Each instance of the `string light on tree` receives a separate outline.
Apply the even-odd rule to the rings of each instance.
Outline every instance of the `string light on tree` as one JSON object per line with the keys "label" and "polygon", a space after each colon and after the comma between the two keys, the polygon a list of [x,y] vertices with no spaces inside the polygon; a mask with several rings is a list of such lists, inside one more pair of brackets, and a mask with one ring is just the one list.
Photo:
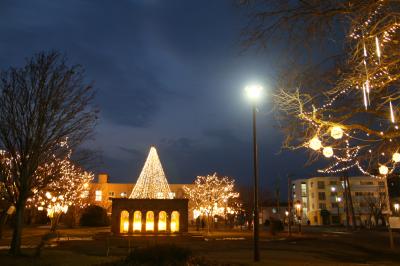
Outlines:
{"label": "string light on tree", "polygon": [[[235,214],[240,208],[240,204],[235,200],[239,197],[239,193],[235,191],[235,184],[234,180],[228,177],[220,177],[215,173],[212,175],[202,176],[198,176],[195,181],[193,187],[184,186],[184,190],[187,196],[190,200],[189,203],[189,207],[195,217],[201,215],[205,215],[209,219],[216,215],[226,216],[228,214]],[[208,227],[210,220],[207,224]]]}

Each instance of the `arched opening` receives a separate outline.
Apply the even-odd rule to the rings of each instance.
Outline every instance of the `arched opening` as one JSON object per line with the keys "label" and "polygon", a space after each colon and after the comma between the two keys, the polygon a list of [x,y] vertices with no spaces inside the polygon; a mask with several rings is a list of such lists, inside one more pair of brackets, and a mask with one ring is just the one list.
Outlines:
{"label": "arched opening", "polygon": [[179,212],[175,211],[173,211],[171,215],[171,232],[179,232]]}
{"label": "arched opening", "polygon": [[121,213],[120,218],[120,233],[128,233],[129,227],[129,212],[125,210],[124,209]]}
{"label": "arched opening", "polygon": [[167,215],[165,211],[161,211],[159,212],[158,221],[158,231],[166,231]]}
{"label": "arched opening", "polygon": [[154,231],[154,212],[152,211],[148,211],[146,214],[146,231]]}
{"label": "arched opening", "polygon": [[140,232],[142,228],[141,229],[142,223],[142,216],[141,211],[136,211],[134,212],[133,227],[133,231],[138,231]]}

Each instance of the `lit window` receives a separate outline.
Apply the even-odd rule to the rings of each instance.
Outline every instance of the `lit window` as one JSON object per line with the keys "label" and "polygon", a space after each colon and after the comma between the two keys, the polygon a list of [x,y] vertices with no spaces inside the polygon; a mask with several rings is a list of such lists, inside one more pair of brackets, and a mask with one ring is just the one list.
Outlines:
{"label": "lit window", "polygon": [[125,192],[123,192],[119,195],[122,197],[127,197],[127,193]]}
{"label": "lit window", "polygon": [[154,212],[152,211],[148,211],[146,214],[146,231],[154,231]]}
{"label": "lit window", "polygon": [[165,211],[161,211],[162,212],[159,212],[158,229],[158,231],[166,231],[167,216]]}
{"label": "lit window", "polygon": [[179,232],[179,212],[175,211],[173,211],[171,215],[171,219],[170,228],[172,233],[175,232]]}
{"label": "lit window", "polygon": [[95,193],[95,201],[102,201],[102,191],[100,190],[96,190]]}
{"label": "lit window", "polygon": [[142,228],[142,223],[141,225],[142,219],[142,215],[140,211],[135,211],[134,214],[133,229],[134,231],[138,231],[140,232]]}
{"label": "lit window", "polygon": [[128,211],[125,210],[121,212],[120,219],[120,233],[128,233],[129,227],[129,215]]}
{"label": "lit window", "polygon": [[172,199],[176,198],[175,197],[175,193],[174,192],[170,192],[169,194],[169,198]]}

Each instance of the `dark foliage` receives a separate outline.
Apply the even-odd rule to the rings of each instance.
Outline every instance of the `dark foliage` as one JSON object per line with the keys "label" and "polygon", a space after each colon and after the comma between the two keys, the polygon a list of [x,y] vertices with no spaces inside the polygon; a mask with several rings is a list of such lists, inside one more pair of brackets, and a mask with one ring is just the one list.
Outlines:
{"label": "dark foliage", "polygon": [[103,208],[99,206],[94,205],[87,207],[83,212],[80,221],[81,226],[105,226],[109,225],[109,219],[107,215],[106,209]]}

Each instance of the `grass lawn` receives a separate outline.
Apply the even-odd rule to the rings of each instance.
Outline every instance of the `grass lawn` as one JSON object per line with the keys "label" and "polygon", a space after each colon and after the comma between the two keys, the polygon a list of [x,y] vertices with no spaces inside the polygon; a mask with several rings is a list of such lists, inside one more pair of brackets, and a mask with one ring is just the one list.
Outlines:
{"label": "grass lawn", "polygon": [[[33,257],[34,251],[33,247],[39,243],[42,235],[47,232],[47,228],[30,228],[24,230],[23,244],[26,248],[22,250],[26,256],[18,258],[10,257],[5,249],[11,238],[11,232],[7,231],[4,239],[0,240],[0,265],[94,265],[124,258],[129,252],[129,248],[142,247],[158,244],[173,243],[179,246],[190,248],[195,255],[205,257],[211,260],[229,263],[233,265],[380,265],[400,265],[400,248],[393,251],[388,249],[388,241],[386,232],[370,232],[366,231],[346,232],[320,229],[307,231],[302,235],[294,235],[289,239],[285,233],[272,237],[263,232],[260,243],[262,263],[252,264],[252,245],[251,232],[229,231],[214,232],[210,235],[204,236],[198,232],[191,232],[185,236],[144,236],[122,237],[109,237],[109,228],[91,228],[59,229],[60,239],[52,243],[55,246],[44,248],[39,258]],[[400,238],[397,234],[397,243]]]}

